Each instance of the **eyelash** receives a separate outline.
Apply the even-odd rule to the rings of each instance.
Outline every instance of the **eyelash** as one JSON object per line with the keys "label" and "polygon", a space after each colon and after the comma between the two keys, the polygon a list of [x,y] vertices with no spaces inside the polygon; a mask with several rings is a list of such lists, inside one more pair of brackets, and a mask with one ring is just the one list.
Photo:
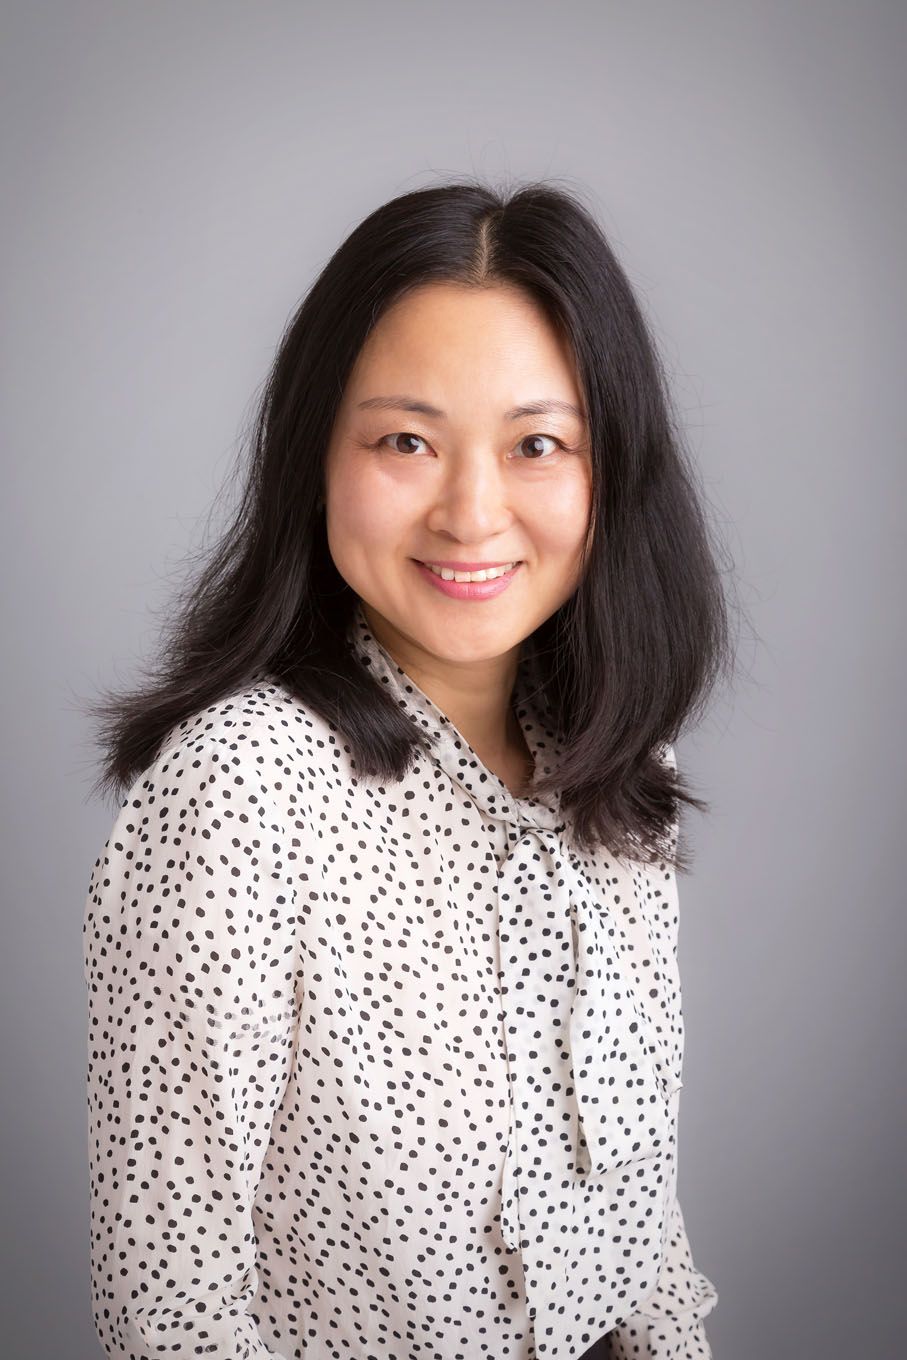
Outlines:
{"label": "eyelash", "polygon": [[[375,451],[385,445],[386,441],[404,434],[428,443],[426,439],[412,431],[403,430],[389,433],[381,437],[373,444],[368,446]],[[536,432],[523,437],[519,442],[518,446],[530,439],[540,438],[552,440],[563,452],[570,452],[569,446],[563,441],[552,435],[541,432]],[[552,455],[542,457],[526,458],[526,462],[541,463],[551,461]],[[390,451],[396,453],[403,458],[415,456],[400,451],[393,449]]]}

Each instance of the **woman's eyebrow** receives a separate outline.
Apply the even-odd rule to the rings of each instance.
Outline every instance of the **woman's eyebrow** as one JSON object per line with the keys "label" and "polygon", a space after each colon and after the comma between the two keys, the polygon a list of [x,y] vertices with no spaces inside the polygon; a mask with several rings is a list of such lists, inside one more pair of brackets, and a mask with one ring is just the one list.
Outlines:
{"label": "woman's eyebrow", "polygon": [[[447,420],[446,414],[438,408],[417,399],[402,395],[368,398],[358,403],[358,409],[403,410],[418,413],[437,420]],[[581,420],[585,419],[583,411],[572,403],[554,399],[545,399],[522,404],[512,408],[504,413],[504,418],[512,421],[530,415],[562,413],[572,415]]]}

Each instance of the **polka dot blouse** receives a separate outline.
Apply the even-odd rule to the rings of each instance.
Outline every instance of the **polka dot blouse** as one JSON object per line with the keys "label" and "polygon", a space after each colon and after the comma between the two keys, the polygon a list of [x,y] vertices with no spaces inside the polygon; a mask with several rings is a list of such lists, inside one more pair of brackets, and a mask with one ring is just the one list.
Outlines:
{"label": "polka dot blouse", "polygon": [[[676,886],[672,871],[576,853],[556,798],[515,797],[377,641],[358,606],[349,630],[350,651],[433,743],[399,785],[359,778],[342,733],[266,675],[177,725],[129,792],[91,874],[82,929],[87,990],[92,1302],[97,1333],[109,1356],[277,1360],[577,1360],[598,1342],[617,1359],[685,1360],[711,1356],[703,1321],[718,1300],[714,1287],[694,1266],[676,1193],[677,1118],[683,1051]],[[533,708],[532,662],[523,654],[513,704],[537,770],[551,768],[560,751]]]}

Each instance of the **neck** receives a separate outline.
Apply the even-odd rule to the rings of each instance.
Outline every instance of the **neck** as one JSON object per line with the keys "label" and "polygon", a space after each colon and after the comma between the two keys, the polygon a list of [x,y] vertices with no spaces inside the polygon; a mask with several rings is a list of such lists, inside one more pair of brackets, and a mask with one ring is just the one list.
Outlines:
{"label": "neck", "polygon": [[492,769],[521,757],[528,760],[529,752],[512,706],[512,698],[519,660],[519,646],[502,656],[460,664],[439,659],[413,646],[363,603],[362,611],[372,634],[419,688],[432,700],[485,763]]}

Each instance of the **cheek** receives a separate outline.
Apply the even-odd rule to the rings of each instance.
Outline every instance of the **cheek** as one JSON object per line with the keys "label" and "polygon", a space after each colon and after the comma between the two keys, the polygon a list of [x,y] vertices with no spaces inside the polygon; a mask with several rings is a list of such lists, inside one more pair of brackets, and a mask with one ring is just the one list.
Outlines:
{"label": "cheek", "polygon": [[399,488],[392,492],[367,458],[337,458],[330,471],[327,522],[329,543],[335,560],[355,558],[357,554],[384,547],[392,547],[396,544],[407,521],[406,497],[400,494]]}
{"label": "cheek", "polygon": [[546,486],[542,497],[533,499],[530,522],[536,543],[540,550],[551,557],[571,557],[580,552],[588,531],[591,508],[591,482],[586,475],[578,475]]}

